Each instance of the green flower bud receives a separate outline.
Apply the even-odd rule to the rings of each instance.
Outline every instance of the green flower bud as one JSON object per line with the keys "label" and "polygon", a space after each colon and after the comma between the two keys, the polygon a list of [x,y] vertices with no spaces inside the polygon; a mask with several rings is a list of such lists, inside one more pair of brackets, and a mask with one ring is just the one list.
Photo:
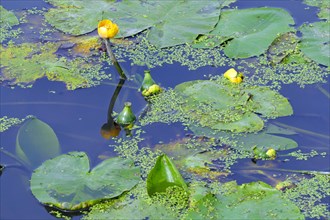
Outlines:
{"label": "green flower bud", "polygon": [[150,87],[155,84],[156,84],[154,80],[152,78],[150,72],[150,70],[145,70],[144,73],[144,77],[140,90],[142,92],[149,89],[149,87]]}
{"label": "green flower bud", "polygon": [[123,127],[132,127],[135,121],[136,121],[136,117],[132,111],[131,108],[131,102],[125,102],[125,105],[123,109],[119,114],[117,117],[117,123],[121,125]]}

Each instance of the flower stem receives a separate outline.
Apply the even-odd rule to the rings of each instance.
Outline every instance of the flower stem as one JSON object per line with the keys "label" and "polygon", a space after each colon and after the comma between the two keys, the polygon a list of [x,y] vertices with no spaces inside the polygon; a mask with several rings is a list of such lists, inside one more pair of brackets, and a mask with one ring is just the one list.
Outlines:
{"label": "flower stem", "polygon": [[109,38],[105,38],[105,43],[108,55],[110,58],[112,62],[120,76],[121,79],[127,79],[127,78],[124,72],[120,66],[112,51],[110,45],[111,47],[111,43]]}

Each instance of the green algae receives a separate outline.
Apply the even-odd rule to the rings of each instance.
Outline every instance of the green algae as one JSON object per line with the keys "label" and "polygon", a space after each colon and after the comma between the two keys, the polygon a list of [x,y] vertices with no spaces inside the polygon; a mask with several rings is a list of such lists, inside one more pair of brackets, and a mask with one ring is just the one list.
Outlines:
{"label": "green algae", "polygon": [[4,116],[0,118],[0,132],[3,132],[14,126],[21,124],[26,120],[33,117],[34,116],[30,115],[24,118],[20,119],[20,118]]}
{"label": "green algae", "polygon": [[329,204],[327,199],[329,198],[330,194],[330,175],[326,175],[316,174],[311,178],[307,177],[292,177],[288,179],[292,179],[295,183],[296,187],[291,188],[284,191],[283,197],[288,199],[294,202],[302,211],[305,217],[318,219],[322,218],[326,219],[330,217]]}
{"label": "green algae", "polygon": [[330,19],[329,15],[330,9],[330,2],[327,0],[303,0],[304,3],[308,5],[317,7],[319,8],[318,11],[319,11],[317,15],[322,19],[328,20]]}
{"label": "green algae", "polygon": [[1,80],[6,81],[10,84],[25,87],[32,85],[34,81],[46,76],[49,80],[56,81],[62,81],[66,83],[67,89],[72,90],[79,88],[85,88],[97,85],[104,79],[109,79],[110,76],[101,71],[101,64],[96,64],[83,58],[68,59],[64,57],[59,57],[55,54],[60,44],[54,43],[36,44],[28,43],[24,43],[20,45],[9,44],[7,47],[0,46],[0,51],[2,74],[0,77]]}

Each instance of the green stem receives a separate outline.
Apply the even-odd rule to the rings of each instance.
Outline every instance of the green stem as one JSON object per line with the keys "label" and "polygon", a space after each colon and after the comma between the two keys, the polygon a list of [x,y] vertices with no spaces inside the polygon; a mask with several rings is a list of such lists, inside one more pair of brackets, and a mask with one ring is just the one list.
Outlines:
{"label": "green stem", "polygon": [[116,58],[115,57],[114,53],[112,51],[110,45],[111,47],[111,43],[109,38],[106,38],[105,41],[105,43],[108,55],[110,58],[112,62],[120,76],[121,79],[127,79],[127,78],[124,72],[120,66]]}
{"label": "green stem", "polygon": [[22,168],[26,170],[31,171],[30,167],[23,161],[15,155],[7,151],[2,148],[0,148],[0,152],[1,152],[9,157],[13,159],[20,164]]}

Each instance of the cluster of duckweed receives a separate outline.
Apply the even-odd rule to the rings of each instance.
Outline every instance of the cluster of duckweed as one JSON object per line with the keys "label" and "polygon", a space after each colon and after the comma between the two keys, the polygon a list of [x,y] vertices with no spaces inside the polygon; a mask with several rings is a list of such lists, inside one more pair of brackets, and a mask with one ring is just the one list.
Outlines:
{"label": "cluster of duckweed", "polygon": [[140,147],[143,143],[144,138],[140,136],[145,132],[143,130],[139,129],[138,129],[134,131],[135,133],[131,138],[125,139],[121,138],[115,139],[115,145],[110,145],[110,147],[113,147],[115,152],[117,152],[121,157],[132,159],[135,163],[135,164],[141,168],[141,177],[146,178],[149,172],[152,168],[155,163],[157,158],[162,152],[158,151],[154,151],[150,149],[152,148],[146,147]]}
{"label": "cluster of duckweed", "polygon": [[326,82],[329,75],[328,69],[319,65],[315,62],[310,60],[301,53],[295,55],[302,59],[298,61],[284,62],[274,65],[268,60],[266,56],[261,56],[255,59],[245,60],[239,61],[238,67],[239,71],[242,71],[248,78],[245,82],[252,85],[264,85],[268,86],[273,89],[279,90],[283,84],[296,84],[302,88],[306,85],[311,84],[322,82]]}
{"label": "cluster of duckweed", "polygon": [[140,122],[142,126],[156,122],[168,123],[181,122],[185,124],[190,123],[190,115],[185,114],[184,110],[180,107],[186,102],[172,89],[169,89],[156,96],[153,96],[148,99],[149,103],[149,110],[141,119],[140,117]]}
{"label": "cluster of duckweed", "polygon": [[209,66],[235,66],[235,61],[226,57],[221,51],[220,49],[201,49],[195,48],[190,44],[185,44],[167,48],[160,49],[150,44],[150,43],[145,36],[145,33],[136,36],[136,43],[129,46],[120,45],[116,45],[115,50],[116,55],[118,59],[129,59],[132,65],[148,66],[148,68],[152,68],[166,64],[180,63],[183,66],[187,66],[189,70],[194,70],[200,67]]}
{"label": "cluster of duckweed", "polygon": [[34,116],[29,115],[22,119],[17,118],[13,117],[14,118],[9,118],[8,116],[4,116],[0,118],[0,132],[3,132],[9,129],[10,127],[21,124],[26,120]]}
{"label": "cluster of duckweed", "polygon": [[326,152],[322,152],[320,153],[315,150],[311,150],[310,152],[302,152],[299,148],[299,150],[289,153],[288,155],[293,157],[297,160],[309,160],[307,159],[312,158],[316,156],[320,156],[324,157],[328,154]]}
{"label": "cluster of duckweed", "polygon": [[[222,47],[217,47],[210,49],[193,48],[191,44],[186,44],[173,47],[160,49],[155,47],[149,43],[144,34],[142,34],[136,37],[136,43],[127,46],[123,45],[116,45],[115,49],[119,59],[129,59],[132,65],[144,65],[151,68],[168,64],[179,63],[183,66],[187,66],[190,71],[205,66],[213,66],[218,67],[222,66],[237,67],[239,71],[243,72],[249,79],[245,80],[247,84],[256,85],[266,85],[279,90],[283,84],[290,84],[294,83],[302,87],[306,85],[321,82],[325,82],[330,72],[324,67],[319,66],[316,62],[312,61],[306,57],[298,50],[291,50],[290,54],[283,59],[281,63],[275,64],[270,60],[266,54],[259,57],[240,60],[235,60],[227,58],[222,51]],[[274,50],[273,54],[278,50]],[[282,53],[281,49],[278,53]]]}
{"label": "cluster of duckweed", "polygon": [[296,179],[295,182],[299,181],[296,187],[290,188],[284,191],[283,196],[288,199],[294,202],[302,211],[305,217],[320,219],[321,217],[326,219],[330,217],[330,213],[329,208],[330,208],[330,204],[323,200],[329,198],[330,194],[330,175],[315,174],[312,178],[302,177],[303,178],[294,176],[290,179]]}

